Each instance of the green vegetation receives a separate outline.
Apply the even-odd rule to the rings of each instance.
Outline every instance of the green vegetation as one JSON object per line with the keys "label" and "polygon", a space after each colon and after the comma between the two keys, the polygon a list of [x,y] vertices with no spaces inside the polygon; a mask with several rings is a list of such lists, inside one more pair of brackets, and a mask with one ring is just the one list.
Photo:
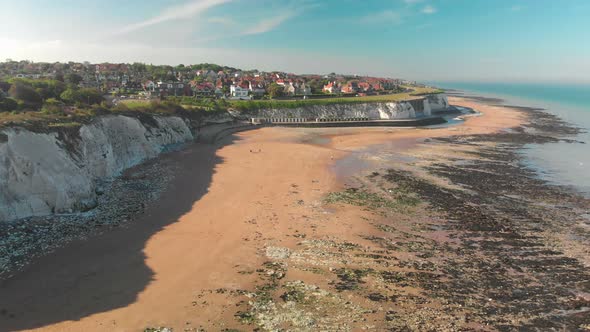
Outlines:
{"label": "green vegetation", "polygon": [[[104,101],[101,92],[95,89],[79,88],[73,84],[79,77],[68,77],[73,82],[68,86],[63,81],[48,79],[35,79],[14,78],[0,84],[3,90],[7,90],[7,96],[0,92],[0,113],[5,112],[33,112],[40,111],[46,114],[59,114],[64,112],[66,105],[74,106],[81,108],[102,103]],[[34,118],[33,114],[26,117]],[[2,116],[3,120],[7,116]]]}
{"label": "green vegetation", "polygon": [[[136,112],[162,114],[172,114],[184,112],[221,112],[229,110],[234,110],[246,112],[264,109],[289,109],[321,105],[388,102],[396,102],[413,99],[426,93],[436,93],[440,91],[428,88],[418,88],[412,87],[412,92],[382,95],[355,97],[330,97],[317,99],[277,100],[273,99],[244,101],[210,98],[180,97],[167,97],[165,101],[131,100],[122,100],[115,106],[110,106],[106,104],[99,90],[90,88],[80,88],[73,84],[80,78],[73,74],[65,77],[67,84],[60,80],[48,79],[36,79],[14,78],[4,82],[0,82],[0,88],[9,93],[0,93],[0,127],[7,125],[37,123],[39,127],[50,124],[79,123],[84,123],[94,116],[116,112]],[[277,98],[283,90],[274,91],[271,85],[270,95]],[[145,66],[145,70],[150,70],[150,65],[134,64],[139,67]]]}
{"label": "green vegetation", "polygon": [[91,105],[100,104],[103,100],[102,94],[97,89],[86,88],[78,89],[70,87],[66,90],[60,95],[61,100],[68,104],[82,104]]}
{"label": "green vegetation", "polygon": [[40,106],[42,104],[43,100],[41,96],[33,87],[23,84],[21,82],[12,85],[8,92],[9,96],[13,98],[18,101],[20,101],[27,106],[34,107]]}
{"label": "green vegetation", "polygon": [[139,110],[144,111],[149,110],[149,105],[159,105],[157,104],[175,105],[183,108],[187,110],[200,110],[209,112],[226,111],[231,105],[231,103],[223,99],[203,98],[197,99],[193,97],[167,97],[165,101],[162,102],[145,100],[124,100],[120,102],[118,107],[125,107],[131,110]]}
{"label": "green vegetation", "polygon": [[276,83],[271,83],[267,90],[267,91],[270,97],[273,98],[279,97],[283,96],[284,92],[284,88],[280,85]]}
{"label": "green vegetation", "polygon": [[1,97],[0,95],[0,113],[3,112],[10,112],[15,110],[19,107],[18,103],[15,99],[11,98]]}
{"label": "green vegetation", "polygon": [[408,191],[402,188],[390,189],[386,190],[383,194],[374,193],[365,189],[349,188],[342,192],[332,192],[327,195],[324,201],[329,204],[336,203],[342,203],[359,206],[365,206],[372,209],[378,209],[383,208],[393,210],[400,210],[417,205],[421,202],[418,198]]}
{"label": "green vegetation", "polygon": [[363,278],[374,272],[372,269],[352,269],[342,268],[334,271],[340,281],[336,284],[335,288],[339,291],[350,290],[358,289],[360,284],[364,284]]}
{"label": "green vegetation", "polygon": [[70,73],[65,76],[65,81],[69,84],[73,85],[77,85],[81,82],[83,81],[83,77],[75,73]]}
{"label": "green vegetation", "polygon": [[232,107],[241,111],[254,111],[262,109],[290,109],[302,107],[341,104],[366,103],[397,102],[415,99],[424,94],[440,93],[443,91],[429,88],[412,88],[413,92],[408,92],[393,94],[356,97],[340,97],[316,99],[296,100],[261,100],[241,101],[243,100],[230,101]]}
{"label": "green vegetation", "polygon": [[213,112],[204,108],[191,106],[185,107],[173,101],[151,101],[128,103],[121,103],[113,107],[107,107],[104,103],[100,105],[84,105],[80,107],[65,109],[61,106],[54,106],[62,102],[53,100],[45,103],[41,111],[18,111],[0,113],[0,128],[15,124],[24,125],[25,127],[41,129],[45,128],[68,127],[76,127],[88,122],[97,116],[109,114],[123,114],[127,115],[156,114],[164,115],[181,114],[199,118],[207,112]]}

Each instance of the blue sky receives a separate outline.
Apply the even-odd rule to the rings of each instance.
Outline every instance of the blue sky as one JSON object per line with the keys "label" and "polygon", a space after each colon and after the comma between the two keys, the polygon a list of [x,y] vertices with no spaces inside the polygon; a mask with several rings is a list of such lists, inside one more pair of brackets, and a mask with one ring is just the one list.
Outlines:
{"label": "blue sky", "polygon": [[240,67],[267,70],[277,69],[299,73],[326,73],[333,72],[400,77],[419,80],[538,81],[590,82],[590,0],[338,0],[105,0],[97,1],[53,0],[0,0],[0,58],[25,59],[41,61],[143,62],[161,64],[212,62]]}

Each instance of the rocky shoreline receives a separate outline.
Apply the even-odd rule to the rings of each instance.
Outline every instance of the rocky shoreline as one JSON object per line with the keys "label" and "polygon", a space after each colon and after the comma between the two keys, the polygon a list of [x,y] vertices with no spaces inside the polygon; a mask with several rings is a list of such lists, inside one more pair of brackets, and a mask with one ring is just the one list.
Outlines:
{"label": "rocky shoreline", "polygon": [[[574,144],[583,144],[570,138],[580,130],[541,110],[521,107],[528,120],[526,124],[500,133],[427,139],[420,148],[432,152],[443,150],[447,155],[445,159],[435,154],[399,167],[375,170],[368,175],[356,177],[356,184],[345,191],[329,194],[324,203],[327,208],[354,205],[369,210],[372,217],[363,219],[375,228],[376,234],[367,234],[354,241],[333,238],[320,240],[302,240],[294,251],[284,248],[266,248],[267,262],[257,270],[260,280],[256,289],[232,292],[230,296],[240,298],[246,297],[236,314],[241,323],[257,326],[266,331],[279,330],[281,325],[297,331],[315,328],[343,330],[440,331],[491,330],[508,331],[517,330],[590,331],[590,220],[583,215],[590,209],[590,201],[569,189],[548,184],[526,167],[519,151],[526,144],[565,140]],[[289,274],[301,275],[301,271],[313,272],[326,288],[300,281],[289,280]]]}
{"label": "rocky shoreline", "polygon": [[132,220],[134,215],[142,213],[146,207],[156,201],[174,174],[174,165],[159,157],[125,171],[121,176],[101,183],[98,190],[98,200],[96,208],[86,212],[35,217],[31,217],[3,223],[0,229],[0,280],[8,278],[21,269],[34,259],[48,254],[72,241],[80,240],[103,233],[118,227],[124,227],[128,221]]}
{"label": "rocky shoreline", "polygon": [[[394,146],[395,162],[384,160],[379,167],[366,168],[347,179],[347,187],[332,187],[329,176],[316,168],[303,169],[310,159],[295,160],[296,156],[331,158],[351,153],[330,145],[348,134],[307,142],[304,130],[274,131],[271,127],[245,134],[219,156],[240,156],[214,170],[220,174],[194,208],[195,216],[178,222],[159,233],[161,243],[139,244],[142,255],[136,263],[147,261],[154,274],[146,277],[151,287],[159,281],[165,293],[155,293],[158,304],[165,295],[172,313],[167,316],[153,312],[153,302],[140,312],[149,318],[141,319],[146,331],[207,330],[242,331],[318,330],[435,331],[590,330],[590,221],[585,213],[590,209],[590,200],[567,188],[548,184],[527,168],[520,150],[527,144],[560,141],[582,144],[571,137],[580,130],[541,110],[517,108],[527,118],[522,125],[483,135],[470,123],[446,130],[396,136],[412,144]],[[156,200],[176,173],[176,162],[161,158],[127,171],[124,176],[105,186],[101,198],[109,209],[83,214],[90,226],[80,227],[78,216],[58,216],[65,221],[55,227],[41,217],[29,229],[14,224],[13,260],[4,264],[16,270],[39,250],[49,250],[66,238],[79,239],[114,228],[132,226],[128,222]],[[10,326],[31,328],[85,319],[94,313],[108,314],[137,305],[134,290],[128,300],[79,313],[77,307],[31,324],[25,317],[28,312],[53,312],[45,308],[2,304],[0,311]],[[182,269],[174,270],[174,264],[159,269],[155,255],[171,247]],[[285,159],[285,150],[295,159],[279,165],[280,172],[293,166],[288,180],[275,168],[263,168],[270,157]],[[20,241],[27,234],[52,234],[39,245],[30,245]],[[100,330],[115,320],[93,316],[86,324]],[[186,270],[192,271],[182,285],[182,293],[168,294]],[[220,203],[229,210],[238,209],[237,214],[226,214],[212,203]],[[244,183],[244,173],[253,178],[243,188],[227,187]],[[378,158],[382,151],[373,149],[369,158]],[[264,179],[270,178],[268,187],[256,186]],[[395,133],[385,132],[382,137],[391,140]],[[148,286],[138,288],[146,298]],[[168,254],[162,254],[161,261],[170,262]],[[109,272],[91,268],[99,276]],[[178,311],[187,315],[175,320]],[[187,246],[172,245],[187,240]],[[201,248],[196,240],[209,243]],[[479,102],[498,103],[471,97]],[[102,285],[99,278],[90,286]],[[136,320],[126,323],[138,328]]]}

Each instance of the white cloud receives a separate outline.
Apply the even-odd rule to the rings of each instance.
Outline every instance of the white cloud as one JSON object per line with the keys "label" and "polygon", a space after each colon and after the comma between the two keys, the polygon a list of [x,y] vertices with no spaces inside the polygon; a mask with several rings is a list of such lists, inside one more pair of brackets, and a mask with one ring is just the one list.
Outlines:
{"label": "white cloud", "polygon": [[385,11],[368,15],[360,19],[364,23],[384,23],[401,24],[403,21],[403,15],[399,12],[391,10],[385,10]]}
{"label": "white cloud", "polygon": [[437,12],[437,9],[434,7],[430,5],[426,5],[421,11],[422,13],[427,14],[433,14]]}
{"label": "white cloud", "polygon": [[252,35],[264,33],[271,31],[275,29],[286,21],[290,19],[296,15],[295,13],[286,14],[278,15],[269,19],[264,19],[260,21],[256,24],[249,28],[243,31],[242,35]]}
{"label": "white cloud", "polygon": [[236,23],[234,20],[228,17],[211,17],[206,20],[210,23],[217,24],[219,24],[229,26],[235,25]]}
{"label": "white cloud", "polygon": [[138,23],[132,24],[122,28],[118,33],[126,33],[142,29],[154,25],[175,20],[184,20],[192,18],[200,14],[213,7],[227,3],[234,0],[194,0],[181,5],[169,7],[156,16],[152,18]]}
{"label": "white cloud", "polygon": [[306,11],[320,6],[320,4],[309,1],[304,1],[299,4],[297,8],[295,8],[295,3],[282,10],[282,14],[276,14],[274,17],[263,19],[254,24],[250,27],[245,29],[240,35],[254,35],[269,32],[275,29],[281,25],[285,22],[295,17],[300,15]]}

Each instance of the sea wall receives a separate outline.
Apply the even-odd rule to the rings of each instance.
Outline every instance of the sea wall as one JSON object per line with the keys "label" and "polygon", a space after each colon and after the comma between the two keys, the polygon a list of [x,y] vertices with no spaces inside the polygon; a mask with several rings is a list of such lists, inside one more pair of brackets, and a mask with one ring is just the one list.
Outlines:
{"label": "sea wall", "polygon": [[299,118],[361,118],[363,117],[371,119],[394,119],[411,118],[417,116],[414,110],[410,103],[395,103],[367,103],[345,104],[321,105],[316,105],[291,109],[269,109],[257,111],[254,116],[264,118],[286,117]]}
{"label": "sea wall", "polygon": [[372,120],[381,120],[412,119],[431,115],[433,111],[445,109],[448,107],[448,101],[446,95],[442,94],[430,95],[413,100],[398,102],[366,103],[333,104],[327,105],[312,105],[305,107],[294,108],[290,109],[286,108],[268,109],[245,112],[237,115],[245,119],[249,117],[264,118],[307,118],[311,119],[320,118],[368,118]]}

